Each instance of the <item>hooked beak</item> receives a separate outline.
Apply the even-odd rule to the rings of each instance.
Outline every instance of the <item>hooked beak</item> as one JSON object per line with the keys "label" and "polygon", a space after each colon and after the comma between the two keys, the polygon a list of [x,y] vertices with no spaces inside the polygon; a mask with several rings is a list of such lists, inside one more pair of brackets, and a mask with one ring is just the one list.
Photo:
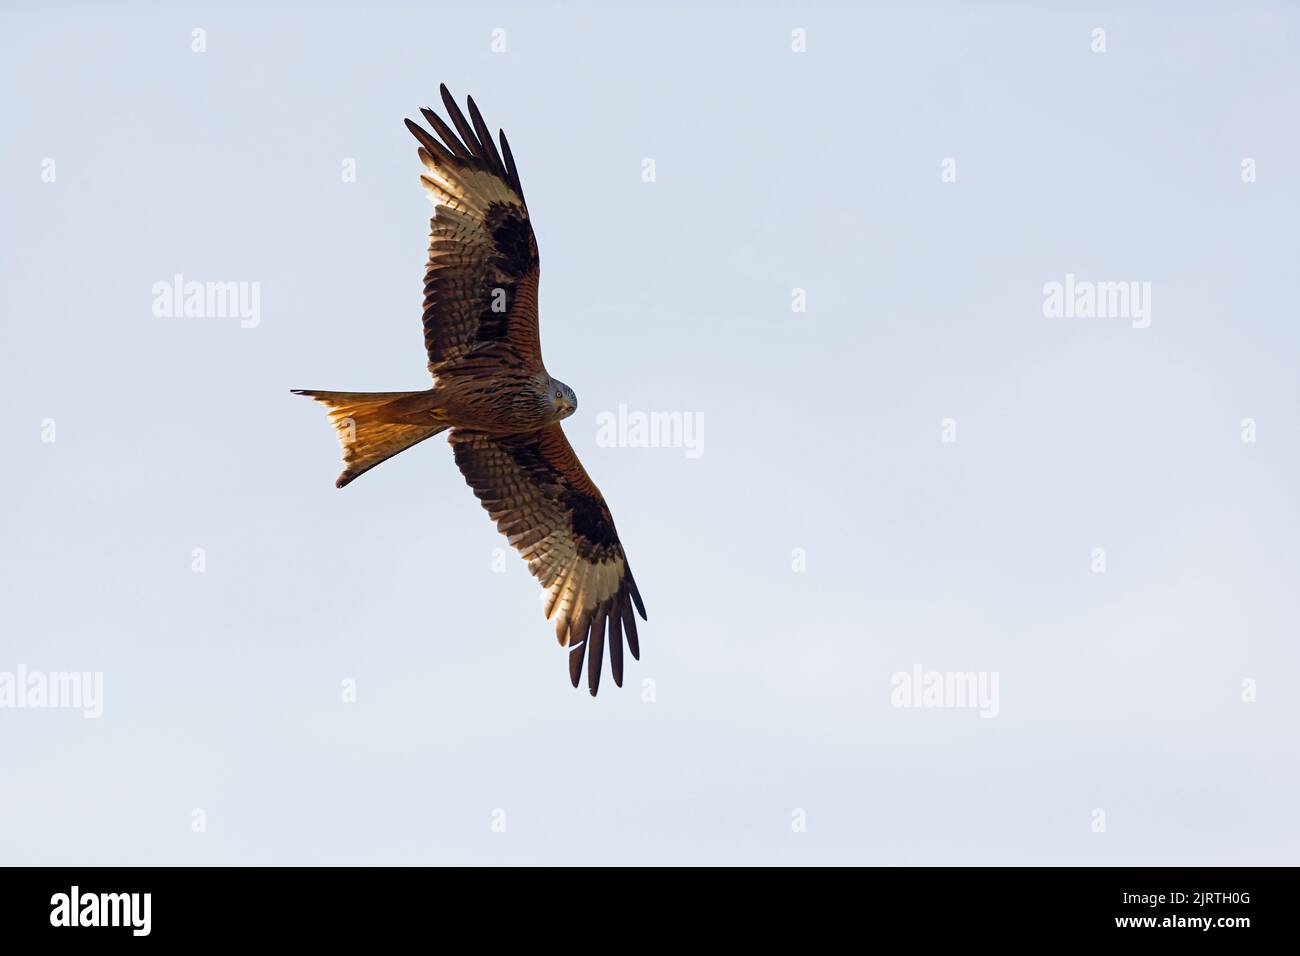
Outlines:
{"label": "hooked beak", "polygon": [[568,400],[562,397],[557,399],[559,408],[562,414],[566,415],[570,414],[574,410],[574,406],[570,404]]}

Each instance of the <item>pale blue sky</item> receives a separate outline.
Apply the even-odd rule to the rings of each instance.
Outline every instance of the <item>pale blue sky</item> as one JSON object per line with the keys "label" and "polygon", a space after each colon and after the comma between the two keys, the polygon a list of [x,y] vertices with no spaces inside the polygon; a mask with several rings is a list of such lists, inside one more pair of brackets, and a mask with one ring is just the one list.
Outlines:
{"label": "pale blue sky", "polygon": [[[1297,863],[1300,471],[1295,290],[1300,16],[1291,4],[954,4],[709,6],[391,5],[282,8],[8,3],[0,14],[0,283],[3,469],[0,669],[103,671],[105,713],[0,709],[0,863],[929,863],[1234,864]],[[508,132],[542,248],[542,337],[548,367],[580,396],[566,432],[610,502],[651,615],[623,690],[574,691],[522,560],[491,568],[500,538],[436,438],[337,492],[338,452],[322,414],[288,388],[425,388],[419,314],[428,215],[413,141],[400,121],[436,103],[441,80]],[[1067,276],[1152,283],[1152,322],[1043,318],[1042,286]],[[999,714],[892,708],[890,675],[915,667],[999,674]],[[155,318],[151,287],[174,276],[261,284],[261,320]],[[596,447],[596,415],[619,407],[703,415],[704,451]],[[791,52],[791,29],[807,29],[807,53]],[[206,29],[207,53],[191,53],[192,28]],[[791,312],[792,289],[806,289],[807,313]],[[191,572],[192,549],[206,549],[207,573]]]}

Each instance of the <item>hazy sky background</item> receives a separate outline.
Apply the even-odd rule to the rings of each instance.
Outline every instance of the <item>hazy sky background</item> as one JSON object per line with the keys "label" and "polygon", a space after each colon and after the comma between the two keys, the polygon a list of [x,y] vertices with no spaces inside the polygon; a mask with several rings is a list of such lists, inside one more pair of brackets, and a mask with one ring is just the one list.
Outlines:
{"label": "hazy sky background", "polygon": [[[284,6],[7,3],[0,15],[0,279],[3,471],[0,669],[103,671],[105,713],[0,709],[0,862],[20,864],[446,863],[1293,864],[1300,862],[1300,588],[1297,179],[1300,13],[1290,4],[960,4],[708,6]],[[338,451],[322,411],[288,388],[424,389],[420,310],[429,213],[405,117],[437,103],[440,80],[509,133],[542,251],[542,338],[548,367],[580,396],[566,432],[609,501],[651,614],[623,690],[574,691],[525,564],[511,553],[495,574],[492,552],[505,546],[438,437],[337,491]],[[913,669],[997,672],[1000,714],[891,707],[891,674]],[[260,324],[153,316],[153,283],[186,279],[261,283]],[[1152,283],[1152,320],[1044,318],[1043,287],[1066,277]],[[618,407],[702,414],[704,451],[596,447],[596,416]]]}

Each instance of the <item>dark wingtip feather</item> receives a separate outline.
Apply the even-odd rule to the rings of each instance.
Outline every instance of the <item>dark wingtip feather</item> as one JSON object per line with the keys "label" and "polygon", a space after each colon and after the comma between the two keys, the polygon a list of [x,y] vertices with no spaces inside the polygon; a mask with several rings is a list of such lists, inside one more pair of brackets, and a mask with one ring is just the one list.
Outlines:
{"label": "dark wingtip feather", "polygon": [[634,659],[639,660],[639,643],[635,618],[631,604],[625,594],[622,599],[620,609],[628,648]]}
{"label": "dark wingtip feather", "polygon": [[422,127],[407,117],[404,122],[408,129],[421,145],[422,149],[432,156],[436,156],[445,162],[451,159],[450,153]]}
{"label": "dark wingtip feather", "polygon": [[490,132],[479,110],[471,95],[467,100],[471,120],[480,141],[484,148],[486,159],[490,168],[503,178],[507,178],[507,173]]}
{"label": "dark wingtip feather", "polygon": [[569,675],[571,680],[572,686],[576,689],[579,685],[583,662],[586,650],[586,642],[572,646],[569,651]]}
{"label": "dark wingtip feather", "polygon": [[472,155],[458,137],[433,110],[426,108],[421,108],[422,114],[445,143],[449,151],[460,160],[472,160]]}
{"label": "dark wingtip feather", "polygon": [[591,696],[595,697],[598,690],[603,664],[607,610],[603,604],[595,615],[590,637],[591,649],[588,659],[588,685]]}
{"label": "dark wingtip feather", "polygon": [[410,118],[404,118],[404,123],[407,129],[423,144],[425,140],[429,138],[427,132]]}
{"label": "dark wingtip feather", "polygon": [[499,131],[499,137],[507,173],[508,181],[519,197],[524,201],[524,195],[516,164],[503,129]]}
{"label": "dark wingtip feather", "polygon": [[616,686],[621,688],[623,683],[623,640],[621,624],[621,617],[616,603],[610,610],[608,617],[609,625],[609,650],[612,674]]}
{"label": "dark wingtip feather", "polygon": [[454,125],[465,145],[477,160],[488,162],[484,147],[479,142],[473,130],[451,94],[443,83],[440,89],[445,107]]}
{"label": "dark wingtip feather", "polygon": [[628,583],[631,596],[642,619],[648,621],[648,619],[642,599],[639,593],[639,590],[628,568]]}

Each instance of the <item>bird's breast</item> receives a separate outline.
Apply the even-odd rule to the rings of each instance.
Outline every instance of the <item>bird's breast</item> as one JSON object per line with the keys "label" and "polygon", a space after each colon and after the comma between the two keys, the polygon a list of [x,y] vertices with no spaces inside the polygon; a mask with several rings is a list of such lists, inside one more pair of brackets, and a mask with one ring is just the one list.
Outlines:
{"label": "bird's breast", "polygon": [[439,375],[437,387],[441,410],[454,426],[504,434],[540,428],[548,423],[548,414],[535,376],[510,369],[497,368],[469,374]]}

